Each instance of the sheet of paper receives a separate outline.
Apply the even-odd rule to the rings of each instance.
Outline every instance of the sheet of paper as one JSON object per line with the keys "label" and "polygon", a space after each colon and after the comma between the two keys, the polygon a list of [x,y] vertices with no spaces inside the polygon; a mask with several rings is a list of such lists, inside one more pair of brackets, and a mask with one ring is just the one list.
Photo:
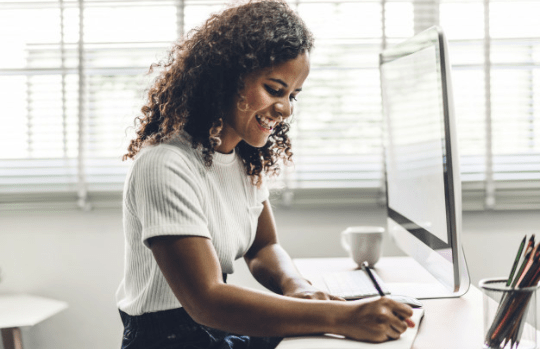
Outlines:
{"label": "sheet of paper", "polygon": [[277,349],[363,349],[368,349],[372,348],[383,349],[410,349],[416,336],[424,314],[424,309],[413,309],[413,315],[411,318],[417,325],[413,328],[408,328],[401,336],[398,340],[384,342],[382,343],[369,343],[356,341],[333,335],[310,336],[294,337],[285,338],[278,346]]}

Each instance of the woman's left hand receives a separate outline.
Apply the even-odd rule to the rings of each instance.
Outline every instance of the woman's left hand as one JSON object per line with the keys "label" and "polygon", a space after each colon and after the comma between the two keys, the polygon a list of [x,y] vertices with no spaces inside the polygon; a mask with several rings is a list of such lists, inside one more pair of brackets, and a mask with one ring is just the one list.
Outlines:
{"label": "woman's left hand", "polygon": [[297,298],[319,300],[329,300],[346,301],[343,298],[329,294],[312,286],[307,280],[302,280],[305,282],[299,282],[297,281],[292,284],[295,284],[282,293],[285,296]]}

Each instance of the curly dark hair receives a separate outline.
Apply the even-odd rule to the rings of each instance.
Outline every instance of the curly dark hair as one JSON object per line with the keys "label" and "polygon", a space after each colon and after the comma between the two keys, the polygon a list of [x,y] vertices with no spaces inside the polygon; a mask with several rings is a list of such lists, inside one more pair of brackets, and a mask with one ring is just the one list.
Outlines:
{"label": "curly dark hair", "polygon": [[[240,97],[244,86],[244,79],[248,74],[281,64],[311,50],[313,46],[313,36],[300,17],[282,0],[252,0],[243,5],[226,9],[221,13],[212,15],[202,26],[189,32],[186,38],[176,43],[171,50],[166,61],[154,64],[150,68],[150,74],[155,67],[163,68],[148,91],[146,104],[141,108],[142,115],[136,118],[136,138],[132,140],[123,159],[134,158],[143,146],[161,143],[183,130],[191,136],[193,148],[202,146],[206,166],[211,166],[215,148],[220,145],[219,135],[226,115],[231,109],[234,98]],[[254,148],[242,140],[236,148],[254,184],[260,184],[263,172],[276,175],[279,171],[278,159],[291,162],[291,144],[288,135],[289,125],[283,122],[275,127],[266,144],[260,148]]]}

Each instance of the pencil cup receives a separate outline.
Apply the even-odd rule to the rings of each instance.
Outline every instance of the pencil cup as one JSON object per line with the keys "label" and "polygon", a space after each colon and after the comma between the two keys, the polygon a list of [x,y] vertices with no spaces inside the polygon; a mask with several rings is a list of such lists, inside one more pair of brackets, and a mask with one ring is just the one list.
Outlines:
{"label": "pencil cup", "polygon": [[537,296],[538,286],[518,288],[506,287],[507,278],[491,278],[480,280],[479,285],[483,293],[483,299],[484,349],[498,349],[502,348],[507,349],[538,349],[537,326]]}
{"label": "pencil cup", "polygon": [[383,227],[373,226],[356,226],[352,227],[349,227],[341,233],[341,242],[342,246],[349,254],[352,259],[360,266],[366,260],[371,267],[380,259],[382,252],[382,244],[383,234],[385,230]]}

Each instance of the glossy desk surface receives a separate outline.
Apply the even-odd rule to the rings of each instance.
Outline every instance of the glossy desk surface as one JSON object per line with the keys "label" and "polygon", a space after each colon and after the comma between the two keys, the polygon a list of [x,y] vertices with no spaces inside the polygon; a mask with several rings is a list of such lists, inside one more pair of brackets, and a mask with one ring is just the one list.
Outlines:
{"label": "glossy desk surface", "polygon": [[[464,296],[457,298],[435,299],[423,299],[425,314],[412,348],[417,349],[481,349],[483,340],[482,335],[483,329],[482,306],[483,298],[479,289],[471,285],[468,292]],[[422,283],[428,283],[433,282],[433,278],[416,261],[408,257],[383,257],[375,266],[376,271],[389,287],[391,291],[411,282]],[[314,258],[312,259],[294,259],[295,263],[300,272],[316,286],[323,287],[322,274],[329,272],[358,269],[357,265],[349,258]]]}

